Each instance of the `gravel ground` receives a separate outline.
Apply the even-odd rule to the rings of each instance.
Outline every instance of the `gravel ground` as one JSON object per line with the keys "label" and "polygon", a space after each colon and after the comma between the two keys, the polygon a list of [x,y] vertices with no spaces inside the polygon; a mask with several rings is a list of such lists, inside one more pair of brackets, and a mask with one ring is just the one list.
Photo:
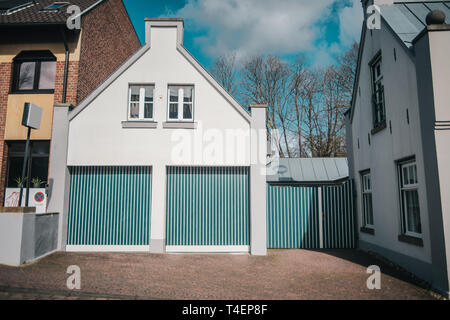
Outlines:
{"label": "gravel ground", "polygon": [[[260,257],[247,255],[173,254],[160,255],[141,253],[74,253],[58,252],[34,263],[18,267],[13,267],[0,265],[0,299],[204,299],[211,300],[234,299],[269,299],[273,300],[324,299],[433,299],[437,297],[407,274],[367,253],[355,250],[326,250],[318,251],[296,250],[270,250],[268,256]],[[366,286],[367,275],[366,268],[370,265],[379,265],[382,273],[380,290],[369,290]],[[81,290],[67,290],[66,281],[69,275],[65,272],[70,265],[78,265],[81,270]]]}

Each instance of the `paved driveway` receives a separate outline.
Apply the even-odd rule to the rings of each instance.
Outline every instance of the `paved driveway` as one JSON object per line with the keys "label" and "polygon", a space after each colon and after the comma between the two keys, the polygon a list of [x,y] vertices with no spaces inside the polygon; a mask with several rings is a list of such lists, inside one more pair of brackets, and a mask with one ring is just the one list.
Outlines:
{"label": "paved driveway", "polygon": [[[102,253],[70,253],[58,252],[35,263],[19,267],[0,266],[0,299],[121,299],[126,298],[163,299],[433,299],[432,293],[419,287],[405,274],[367,254],[356,250],[335,250],[317,251],[295,250],[271,250],[266,258],[246,255],[166,254],[167,255]],[[373,264],[379,265],[382,271],[381,290],[368,290],[366,286],[367,275],[366,267]],[[81,270],[81,291],[69,291],[66,286],[67,277],[66,270],[69,265],[78,265]]]}

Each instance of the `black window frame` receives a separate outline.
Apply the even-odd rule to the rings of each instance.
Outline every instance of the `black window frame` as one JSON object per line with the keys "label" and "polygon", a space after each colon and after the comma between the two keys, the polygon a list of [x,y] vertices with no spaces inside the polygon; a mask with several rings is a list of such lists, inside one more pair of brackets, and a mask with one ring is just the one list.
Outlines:
{"label": "black window frame", "polygon": [[[31,175],[33,160],[37,158],[46,158],[50,160],[50,140],[31,140],[30,145],[28,161],[27,163],[28,169],[26,173],[26,184],[29,188],[31,185],[31,181],[33,178]],[[8,186],[10,181],[10,165],[11,165],[10,160],[12,158],[24,158],[25,154],[25,150],[15,152],[11,150],[11,144],[23,144],[25,148],[25,141],[19,140],[17,141],[4,141],[7,145],[8,150],[7,151],[6,168],[6,172],[4,184],[4,189],[13,188]],[[35,152],[34,146],[39,143],[48,143],[48,151],[44,153],[39,153]],[[46,182],[48,184],[49,164],[48,162]]]}
{"label": "black window frame", "polygon": [[[57,60],[55,56],[48,50],[44,50],[42,51],[23,51],[16,56],[13,60],[13,67],[12,74],[11,87],[10,94],[54,94],[55,89],[39,89],[39,84],[41,68],[41,62],[56,62]],[[25,62],[35,62],[35,67],[34,76],[33,89],[19,89],[20,71],[20,66]],[[56,83],[56,74],[55,76],[55,85]]]}
{"label": "black window frame", "polygon": [[[386,113],[385,97],[383,80],[384,80],[383,74],[381,69],[382,67],[382,54],[380,50],[373,58],[369,63],[371,78],[372,95],[371,96],[372,107],[373,127],[372,134],[374,134],[382,129],[386,128],[386,122],[387,118]],[[381,77],[377,79],[375,70],[379,65]],[[381,82],[381,86],[378,90],[378,83]]]}

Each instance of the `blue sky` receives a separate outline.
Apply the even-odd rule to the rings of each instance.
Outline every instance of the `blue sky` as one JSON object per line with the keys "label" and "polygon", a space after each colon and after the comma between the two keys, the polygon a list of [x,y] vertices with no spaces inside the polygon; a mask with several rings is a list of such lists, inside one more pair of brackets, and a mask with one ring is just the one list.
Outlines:
{"label": "blue sky", "polygon": [[276,54],[287,60],[291,59],[298,54],[303,54],[311,65],[321,66],[333,63],[336,56],[346,50],[354,40],[359,40],[362,18],[361,0],[164,0],[123,0],[141,41],[144,42],[144,17],[181,17],[185,20],[184,45],[207,69],[216,57],[220,55],[235,52],[239,60],[243,60],[255,54]]}

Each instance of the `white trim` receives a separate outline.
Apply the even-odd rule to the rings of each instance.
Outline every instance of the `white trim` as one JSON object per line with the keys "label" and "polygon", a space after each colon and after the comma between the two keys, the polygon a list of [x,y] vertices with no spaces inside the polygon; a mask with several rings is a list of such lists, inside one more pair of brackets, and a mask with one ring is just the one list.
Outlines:
{"label": "white trim", "polygon": [[150,252],[150,246],[148,245],[135,246],[119,245],[66,245],[66,252]]}
{"label": "white trim", "polygon": [[248,253],[250,250],[250,246],[166,246],[166,252],[179,253]]}
{"label": "white trim", "polygon": [[[170,85],[169,83],[167,93],[167,122],[194,122],[194,103],[195,85]],[[177,118],[170,118],[170,105],[176,103],[171,101],[170,100],[170,94],[171,88],[178,88],[177,112]],[[184,102],[184,92],[185,88],[192,88],[192,102]],[[184,104],[191,104],[191,118],[185,118],[184,116]]]}
{"label": "white trim", "polygon": [[318,196],[319,222],[319,246],[322,250],[323,246],[323,214],[324,216],[322,205],[322,189],[320,186],[318,189]]}

